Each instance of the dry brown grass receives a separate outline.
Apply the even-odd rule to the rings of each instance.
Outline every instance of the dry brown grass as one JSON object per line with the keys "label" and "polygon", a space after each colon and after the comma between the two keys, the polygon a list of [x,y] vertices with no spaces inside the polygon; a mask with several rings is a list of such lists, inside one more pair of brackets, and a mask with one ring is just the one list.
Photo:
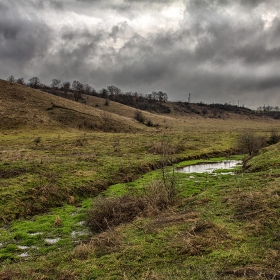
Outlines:
{"label": "dry brown grass", "polygon": [[[111,101],[109,106],[104,106],[104,99],[90,96],[85,96],[88,105],[83,104],[66,99],[24,86],[17,84],[11,84],[6,81],[0,80],[0,116],[1,118],[0,129],[9,131],[22,128],[37,129],[58,129],[65,128],[84,129],[96,131],[128,132],[137,131],[158,131],[153,127],[148,127],[134,120],[135,108],[130,107]],[[238,131],[244,128],[263,129],[264,125],[269,132],[278,126],[279,121],[267,118],[229,113],[225,119],[221,119],[205,118],[199,115],[181,114],[176,112],[168,114],[155,114],[142,111],[143,116],[154,124],[159,124],[160,129],[168,131],[180,131],[184,130],[188,132],[195,130],[213,131],[214,127],[216,131]]]}
{"label": "dry brown grass", "polygon": [[158,215],[149,222],[144,225],[143,228],[146,232],[155,233],[160,232],[163,228],[168,227],[170,227],[174,225],[176,226],[180,225],[193,224],[199,220],[197,213],[193,212],[194,211],[180,213],[182,212],[175,212],[170,209],[166,210],[168,211],[164,211]]}
{"label": "dry brown grass", "polygon": [[224,276],[233,276],[239,279],[248,279],[269,280],[267,279],[276,280],[280,280],[280,275],[279,271],[275,271],[273,272],[265,270],[260,267],[255,267],[251,266],[249,267],[241,268],[233,270],[228,270],[221,274]]}
{"label": "dry brown grass", "polygon": [[114,227],[122,223],[132,222],[136,217],[142,214],[145,209],[145,201],[139,197],[139,198],[129,195],[123,197],[117,198],[110,198],[100,197],[96,199],[93,208],[89,212],[87,220],[87,223],[94,232],[101,232]]}
{"label": "dry brown grass", "polygon": [[155,216],[174,204],[176,200],[176,195],[170,186],[166,185],[161,181],[154,181],[145,188],[144,192],[141,196],[130,194],[122,197],[112,198],[100,197],[96,198],[92,209],[88,212],[87,223],[94,232],[102,232],[115,227],[121,224],[131,222],[140,216]]}
{"label": "dry brown grass", "polygon": [[0,272],[0,280],[10,280],[15,279],[15,278],[17,274],[18,273],[16,273],[12,271],[8,270],[6,271]]}
{"label": "dry brown grass", "polygon": [[1,118],[0,129],[7,130],[23,128],[42,129],[68,128],[83,129],[87,129],[99,131],[107,131],[124,132],[141,130],[142,126],[132,119],[108,112],[107,113],[107,122],[104,124],[104,114],[102,109],[95,108],[76,102],[56,96],[18,84],[11,84],[0,79],[0,113]]}
{"label": "dry brown grass", "polygon": [[[279,185],[273,186],[275,185],[264,188],[262,191],[256,191],[244,192],[241,194],[237,193],[226,199],[228,206],[232,207],[234,211],[233,218],[245,223],[246,232],[248,236],[263,236],[264,240],[266,235],[272,236],[274,240],[280,240],[280,226],[279,219],[280,221],[279,206],[280,202],[279,189]],[[275,263],[275,261],[271,260],[267,263]],[[273,255],[272,253],[267,255]]]}
{"label": "dry brown grass", "polygon": [[213,223],[206,221],[198,219],[190,229],[177,235],[173,242],[173,246],[178,249],[178,254],[194,256],[201,255],[208,253],[217,248],[225,245],[229,241],[231,240],[231,237],[226,229]]}
{"label": "dry brown grass", "polygon": [[123,242],[122,237],[118,232],[114,230],[109,229],[105,231],[96,235],[88,241],[80,244],[75,247],[72,253],[73,257],[77,259],[84,260],[88,258],[89,256],[93,254],[98,257],[115,252],[119,251]]}
{"label": "dry brown grass", "polygon": [[62,221],[59,215],[56,215],[54,223],[55,226],[60,227],[62,226]]}

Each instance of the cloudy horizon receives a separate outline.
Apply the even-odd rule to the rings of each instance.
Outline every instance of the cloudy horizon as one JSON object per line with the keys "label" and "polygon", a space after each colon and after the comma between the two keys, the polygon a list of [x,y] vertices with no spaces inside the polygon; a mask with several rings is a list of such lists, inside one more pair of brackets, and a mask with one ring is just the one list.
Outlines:
{"label": "cloudy horizon", "polygon": [[154,1],[142,0],[118,0],[112,1],[90,0],[27,0],[23,1],[9,0],[0,0],[0,79],[7,79],[11,74],[17,78],[24,77],[25,81],[37,75],[44,84],[50,85],[53,78],[69,81],[78,80],[83,83],[88,83],[98,90],[109,85],[115,85],[123,91],[136,91],[144,94],[160,90],[166,92],[171,101],[187,101],[189,92],[192,96],[192,102],[219,103],[241,104],[254,108],[264,104],[274,106],[280,105],[279,91],[280,87],[280,16],[280,2],[273,0],[249,0],[245,1],[219,0],[158,0]]}

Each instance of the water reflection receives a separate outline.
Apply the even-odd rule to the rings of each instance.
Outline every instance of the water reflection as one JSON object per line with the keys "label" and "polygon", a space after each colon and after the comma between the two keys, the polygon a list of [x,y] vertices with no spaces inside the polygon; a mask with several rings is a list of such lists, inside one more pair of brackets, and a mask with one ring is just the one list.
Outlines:
{"label": "water reflection", "polygon": [[177,168],[178,173],[179,172],[188,173],[212,173],[216,170],[223,169],[230,169],[242,164],[242,161],[238,160],[225,160],[225,161],[213,163],[209,163],[197,164],[184,167]]}

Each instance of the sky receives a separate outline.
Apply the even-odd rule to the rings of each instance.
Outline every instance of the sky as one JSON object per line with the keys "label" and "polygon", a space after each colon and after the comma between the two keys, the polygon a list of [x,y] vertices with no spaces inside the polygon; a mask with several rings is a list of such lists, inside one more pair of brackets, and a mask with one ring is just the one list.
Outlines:
{"label": "sky", "polygon": [[280,106],[280,0],[163,0],[113,0],[0,0],[0,79],[6,79],[11,75],[28,80],[36,75],[45,85],[50,85],[53,78],[69,81],[77,80],[91,85],[97,90],[112,84],[118,87],[124,92],[136,91],[145,95],[154,91],[163,91],[167,93],[170,101],[187,101],[191,92],[191,102],[243,104],[247,107],[255,108],[263,105]]}

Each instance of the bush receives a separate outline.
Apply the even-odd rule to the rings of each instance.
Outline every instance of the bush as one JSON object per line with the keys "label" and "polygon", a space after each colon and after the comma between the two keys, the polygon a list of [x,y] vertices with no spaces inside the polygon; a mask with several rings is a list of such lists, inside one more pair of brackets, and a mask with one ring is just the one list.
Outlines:
{"label": "bush", "polygon": [[120,198],[109,198],[101,197],[97,198],[91,210],[89,211],[87,219],[87,223],[91,229],[95,232],[101,232],[116,226],[122,223],[132,222],[136,217],[142,213],[145,208],[145,203],[143,199],[132,196],[125,196]]}
{"label": "bush", "polygon": [[156,214],[161,211],[168,208],[169,206],[173,205],[176,199],[175,185],[173,184],[172,180],[166,180],[165,182],[163,181],[152,181],[145,190],[146,211],[145,213],[150,215],[151,214]]}
{"label": "bush", "polygon": [[265,147],[266,146],[266,142],[264,138],[260,136],[256,136],[256,135],[253,130],[247,129],[249,130],[244,130],[239,136],[237,142],[237,148],[240,152],[244,153],[248,153],[250,156],[261,148]]}
{"label": "bush", "polygon": [[272,129],[270,133],[270,136],[268,142],[267,142],[269,145],[276,144],[280,141],[280,138],[279,131],[275,129]]}
{"label": "bush", "polygon": [[143,114],[140,110],[136,110],[135,112],[134,119],[143,124],[144,124],[145,120],[145,118]]}
{"label": "bush", "polygon": [[131,195],[127,195],[123,197],[115,198],[97,197],[95,202],[87,217],[87,224],[93,232],[102,232],[124,223],[132,222],[137,216],[147,216],[156,214],[174,204],[176,196],[174,182],[170,180],[170,182],[155,181],[146,187],[142,196]]}

